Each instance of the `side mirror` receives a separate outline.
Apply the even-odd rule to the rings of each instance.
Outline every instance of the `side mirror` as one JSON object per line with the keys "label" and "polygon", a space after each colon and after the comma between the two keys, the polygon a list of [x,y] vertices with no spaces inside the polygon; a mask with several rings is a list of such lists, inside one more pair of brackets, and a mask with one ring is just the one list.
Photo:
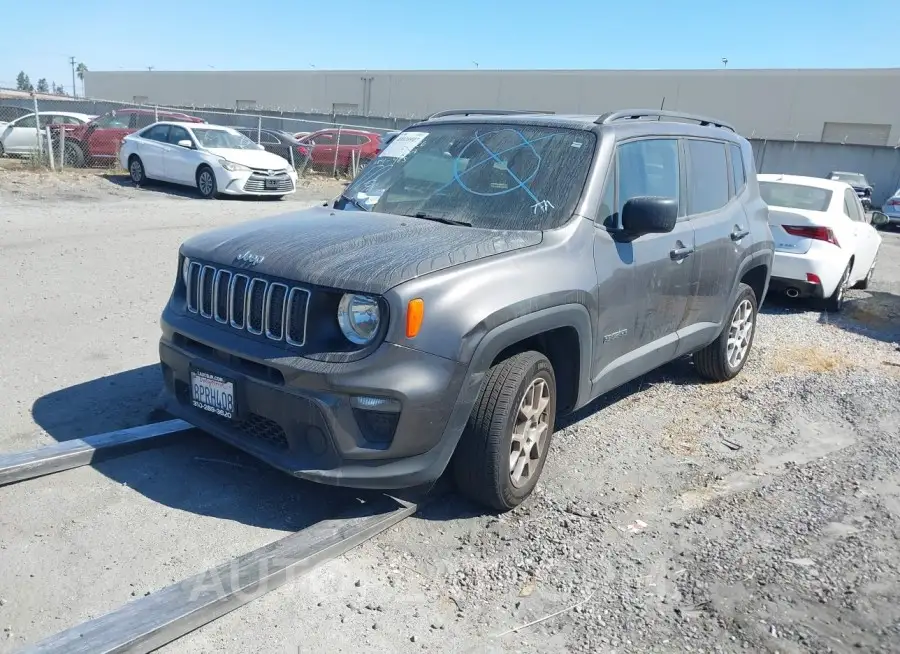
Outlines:
{"label": "side mirror", "polygon": [[678,202],[675,198],[657,197],[646,196],[631,198],[625,204],[622,211],[622,228],[619,233],[623,240],[633,240],[646,234],[671,232],[674,228],[676,223],[678,210]]}
{"label": "side mirror", "polygon": [[178,146],[186,148],[191,149],[193,148],[193,144],[191,140],[187,139],[184,139],[177,142]]}
{"label": "side mirror", "polygon": [[871,223],[873,226],[880,227],[889,224],[890,220],[887,215],[883,213],[878,211],[874,211],[871,215]]}
{"label": "side mirror", "polygon": [[256,145],[256,149],[261,150],[265,150],[265,147],[261,144],[257,143]]}

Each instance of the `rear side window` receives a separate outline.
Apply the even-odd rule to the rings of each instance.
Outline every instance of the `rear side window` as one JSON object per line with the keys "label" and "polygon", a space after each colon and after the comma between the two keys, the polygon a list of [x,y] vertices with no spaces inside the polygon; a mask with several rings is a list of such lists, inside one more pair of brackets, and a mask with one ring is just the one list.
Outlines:
{"label": "rear side window", "polygon": [[686,139],[685,143],[688,155],[688,214],[700,214],[716,210],[724,206],[729,201],[729,177],[732,173],[727,164],[725,144],[721,142],[692,139]]}
{"label": "rear side window", "polygon": [[734,144],[730,144],[732,177],[734,192],[735,196],[739,195],[743,190],[746,184],[746,177],[745,166],[742,153],[740,147]]}
{"label": "rear side window", "polygon": [[854,221],[864,222],[865,218],[860,208],[856,194],[850,189],[845,190],[845,202],[849,217]]}
{"label": "rear side window", "polygon": [[141,136],[146,139],[162,142],[166,142],[169,131],[169,125],[161,124],[163,125],[156,125],[147,129],[141,133]]}

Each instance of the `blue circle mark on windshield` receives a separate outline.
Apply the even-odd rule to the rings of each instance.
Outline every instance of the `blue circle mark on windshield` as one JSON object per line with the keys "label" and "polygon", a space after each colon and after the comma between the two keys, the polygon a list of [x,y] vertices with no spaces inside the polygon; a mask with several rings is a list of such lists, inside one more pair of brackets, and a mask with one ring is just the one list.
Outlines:
{"label": "blue circle mark on windshield", "polygon": [[[521,189],[525,191],[536,203],[541,202],[527,185],[538,173],[541,163],[541,157],[535,149],[533,143],[546,137],[529,141],[520,131],[509,128],[505,128],[481,134],[476,134],[474,138],[464,146],[459,154],[454,160],[453,178],[462,189],[474,195],[492,197],[503,195]],[[504,164],[504,170],[515,183],[508,188],[493,192],[484,192],[474,190],[463,182],[461,177],[487,163],[499,163]],[[527,147],[534,154],[534,162],[533,169],[525,176],[521,178],[512,171],[500,157],[501,154],[519,150]],[[505,133],[512,133],[520,139],[522,143],[494,152],[483,140],[496,135],[501,135]],[[471,147],[487,154],[487,158],[460,172],[459,165],[461,160],[471,158],[466,156]],[[472,152],[473,157],[479,153]]]}

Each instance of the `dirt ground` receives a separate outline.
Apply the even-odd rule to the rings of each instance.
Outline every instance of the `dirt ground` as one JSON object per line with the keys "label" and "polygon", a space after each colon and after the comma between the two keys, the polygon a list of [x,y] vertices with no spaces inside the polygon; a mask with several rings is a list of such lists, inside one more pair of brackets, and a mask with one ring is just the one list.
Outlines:
{"label": "dirt ground", "polygon": [[[508,515],[489,515],[451,494],[350,553],[163,648],[164,652],[683,652],[900,652],[900,400],[900,232],[882,232],[883,243],[871,290],[853,292],[845,314],[830,317],[803,303],[767,299],[748,366],[732,383],[701,384],[688,361],[677,361],[602,398],[560,424],[536,496]],[[0,168],[0,286],[6,290],[0,313],[2,377],[0,451],[9,452],[144,423],[160,385],[157,367],[158,317],[170,291],[180,241],[209,227],[308,207],[340,192],[336,183],[317,179],[281,202],[199,200],[190,192],[163,186],[134,189],[118,175],[93,172],[58,175]],[[10,652],[316,522],[347,500],[347,493],[294,480],[201,434],[191,433],[173,445],[0,489],[0,652]]]}

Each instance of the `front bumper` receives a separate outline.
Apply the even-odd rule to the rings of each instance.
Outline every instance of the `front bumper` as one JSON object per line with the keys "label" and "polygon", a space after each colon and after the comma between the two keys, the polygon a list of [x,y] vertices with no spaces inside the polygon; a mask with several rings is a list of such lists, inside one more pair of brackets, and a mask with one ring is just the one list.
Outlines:
{"label": "front bumper", "polygon": [[[164,385],[162,409],[294,476],[334,485],[382,490],[416,486],[434,481],[443,473],[465,426],[482,378],[469,379],[465,365],[387,342],[362,360],[346,363],[326,363],[285,355],[286,351],[211,327],[167,307],[161,322],[163,333],[159,346]],[[230,420],[193,406],[190,388],[192,367],[234,381],[236,417]],[[373,411],[359,408],[358,397],[392,398],[399,406],[399,413],[375,415]]]}
{"label": "front bumper", "polygon": [[[227,195],[277,196],[295,193],[298,179],[297,172],[289,167],[286,173],[271,176],[252,171],[228,171],[218,165],[215,170],[218,192]],[[275,188],[267,188],[265,180],[271,180],[275,182]]]}

